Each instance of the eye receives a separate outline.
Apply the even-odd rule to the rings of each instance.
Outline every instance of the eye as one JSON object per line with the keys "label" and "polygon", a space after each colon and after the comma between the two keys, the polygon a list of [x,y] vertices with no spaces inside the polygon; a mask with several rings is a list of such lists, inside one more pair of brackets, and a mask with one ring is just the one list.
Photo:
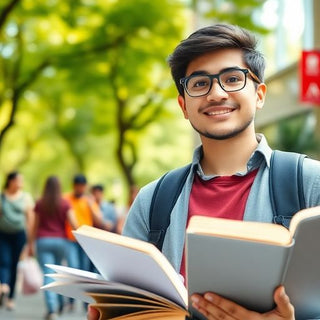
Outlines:
{"label": "eye", "polygon": [[226,86],[237,86],[241,84],[245,81],[245,74],[242,72],[238,70],[232,70],[221,74],[220,76],[220,80],[223,85]]}
{"label": "eye", "polygon": [[194,83],[194,87],[200,87],[207,86],[208,85],[208,81],[200,80],[202,81],[198,81]]}
{"label": "eye", "polygon": [[227,79],[227,82],[232,82],[230,83],[235,82],[236,82],[240,80],[238,77],[234,76],[230,77]]}
{"label": "eye", "polygon": [[210,85],[210,79],[207,77],[194,77],[189,80],[188,85],[189,88],[197,89],[198,88],[202,88],[206,87]]}
{"label": "eye", "polygon": [[230,75],[226,75],[223,80],[223,82],[228,83],[236,83],[240,81],[243,81],[243,77],[240,76],[242,75],[237,74],[234,74]]}

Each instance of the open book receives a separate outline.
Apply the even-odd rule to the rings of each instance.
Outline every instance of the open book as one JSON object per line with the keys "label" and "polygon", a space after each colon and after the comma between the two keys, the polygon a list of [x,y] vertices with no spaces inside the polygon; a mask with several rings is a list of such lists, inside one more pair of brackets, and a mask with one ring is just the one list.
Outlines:
{"label": "open book", "polygon": [[198,216],[192,218],[188,226],[186,239],[187,283],[189,295],[196,292],[201,293],[209,291],[213,291],[251,310],[262,312],[270,311],[275,307],[273,299],[273,292],[278,285],[283,284],[290,299],[295,308],[296,319],[320,319],[320,207],[299,211],[291,220],[289,230],[280,225],[255,222],[248,222]]}
{"label": "open book", "polygon": [[181,320],[192,314],[204,319],[200,314],[188,307],[188,296],[196,292],[201,293],[212,291],[222,295],[254,311],[265,312],[274,308],[273,291],[278,285],[283,284],[295,307],[297,319],[311,319],[320,315],[320,209],[316,209],[298,212],[291,221],[290,231],[279,225],[255,222],[247,222],[197,216],[191,219],[186,233],[187,291],[179,276],[165,257],[156,247],[151,244],[84,225],[74,232],[77,240],[101,274],[96,274],[61,266],[48,265],[56,272],[49,275],[54,281],[43,288],[93,304],[101,313],[100,320],[110,319],[117,320],[125,319],[132,320],[155,319]]}
{"label": "open book", "polygon": [[117,320],[128,319],[132,320],[153,319],[184,320],[188,314],[187,307],[188,299],[186,289],[180,277],[162,253],[152,244],[88,226],[82,226],[73,232],[77,240],[101,275],[93,273],[57,265],[47,265],[57,273],[47,275],[56,280],[42,288],[70,297],[90,303],[100,310],[100,320],[112,319]]}

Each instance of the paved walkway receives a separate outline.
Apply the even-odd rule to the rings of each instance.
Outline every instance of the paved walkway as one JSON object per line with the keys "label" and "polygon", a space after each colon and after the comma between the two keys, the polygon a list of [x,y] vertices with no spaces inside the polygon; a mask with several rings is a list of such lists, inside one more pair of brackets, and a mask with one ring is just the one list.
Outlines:
{"label": "paved walkway", "polygon": [[[34,295],[25,296],[20,293],[17,293],[16,298],[16,307],[14,311],[9,311],[3,308],[0,309],[0,320],[43,320],[46,313],[42,291]],[[83,309],[79,301],[77,301],[75,306],[75,310],[71,313],[66,312],[57,318],[57,320],[82,320],[86,319],[86,313]]]}
{"label": "paved walkway", "polygon": [[[22,277],[18,267],[17,281],[16,285],[15,309],[11,311],[6,310],[5,307],[0,307],[0,320],[44,320],[47,311],[46,310],[43,293],[41,290],[37,293],[32,295],[24,295],[21,293],[22,281]],[[57,320],[86,320],[86,311],[84,311],[83,304],[79,301],[75,301],[75,310],[72,312],[65,311],[61,316],[57,317]]]}

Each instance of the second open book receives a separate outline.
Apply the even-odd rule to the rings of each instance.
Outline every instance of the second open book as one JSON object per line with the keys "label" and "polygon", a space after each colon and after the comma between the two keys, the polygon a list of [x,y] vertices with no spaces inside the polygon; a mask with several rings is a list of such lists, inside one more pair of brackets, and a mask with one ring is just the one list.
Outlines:
{"label": "second open book", "polygon": [[320,249],[320,210],[317,208],[297,213],[292,220],[289,231],[281,226],[273,224],[237,221],[197,216],[191,219],[186,234],[187,290],[176,272],[161,252],[149,243],[86,226],[82,226],[74,233],[77,240],[96,267],[100,275],[60,266],[50,266],[56,273],[49,275],[55,280],[43,288],[93,304],[101,311],[101,319],[127,320],[160,319],[182,320],[191,313],[197,313],[189,307],[188,299],[193,292],[202,293],[212,291],[222,295],[252,310],[263,312],[271,310],[274,306],[273,299],[273,290],[282,283],[295,307],[297,319],[313,318],[320,315]]}

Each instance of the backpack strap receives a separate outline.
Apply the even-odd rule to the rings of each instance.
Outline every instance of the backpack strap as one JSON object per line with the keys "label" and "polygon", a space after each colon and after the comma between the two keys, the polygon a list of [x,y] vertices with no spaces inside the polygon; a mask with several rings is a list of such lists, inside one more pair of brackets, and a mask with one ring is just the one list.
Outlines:
{"label": "backpack strap", "polygon": [[285,152],[276,150],[272,152],[270,163],[269,186],[270,197],[273,213],[273,222],[284,225],[286,227],[288,227],[292,216],[300,210],[306,208],[303,186],[303,178],[302,173],[303,165],[303,161],[306,157],[306,155],[290,152]]}
{"label": "backpack strap", "polygon": [[162,176],[158,182],[154,191],[151,203],[149,221],[150,229],[148,237],[148,241],[152,243],[161,251],[166,231],[170,223],[170,218],[171,212],[181,192],[191,168],[191,164],[187,164],[189,165],[171,171]]}

